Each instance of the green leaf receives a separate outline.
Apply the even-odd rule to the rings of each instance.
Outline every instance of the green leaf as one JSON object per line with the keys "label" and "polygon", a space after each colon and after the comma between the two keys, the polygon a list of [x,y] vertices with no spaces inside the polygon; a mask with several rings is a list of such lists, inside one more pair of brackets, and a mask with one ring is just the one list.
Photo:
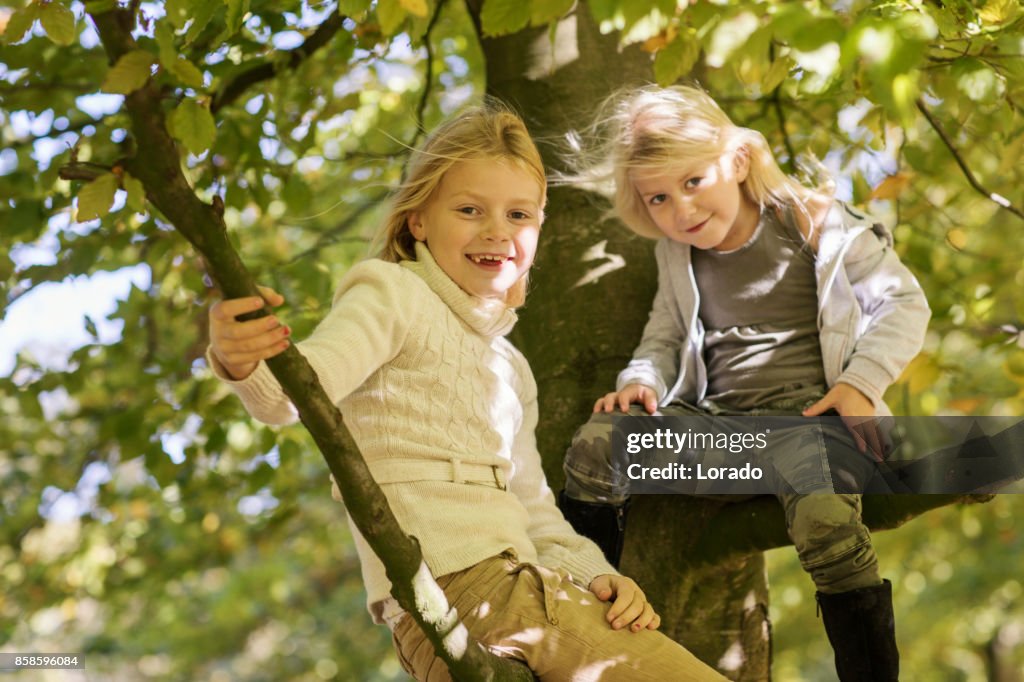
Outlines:
{"label": "green leaf", "polygon": [[216,127],[214,119],[208,108],[199,104],[195,100],[187,99],[180,103],[168,118],[168,128],[173,137],[181,141],[191,153],[198,156],[207,150],[212,144],[216,136]]}
{"label": "green leaf", "polygon": [[654,68],[655,79],[659,85],[666,86],[675,82],[690,72],[700,53],[700,45],[696,37],[686,32],[682,32],[664,48],[658,51],[655,57]]}
{"label": "green leaf", "polygon": [[169,72],[181,83],[187,87],[198,89],[202,88],[204,83],[204,76],[201,70],[190,61],[184,57],[180,57],[176,59],[167,67]]}
{"label": "green leaf", "polygon": [[540,26],[559,19],[568,13],[572,8],[576,0],[530,0],[530,24],[533,26]]}
{"label": "green leaf", "polygon": [[104,92],[127,95],[144,86],[150,75],[152,67],[156,62],[154,55],[146,50],[134,50],[122,56],[114,66],[109,70],[101,88]]}
{"label": "green leaf", "polygon": [[341,14],[358,20],[362,18],[369,9],[371,4],[370,0],[340,0],[338,10]]}
{"label": "green leaf", "polygon": [[192,23],[189,27],[186,33],[185,40],[186,45],[197,39],[218,11],[224,9],[222,4],[212,1],[204,0],[192,5]]}
{"label": "green leaf", "polygon": [[165,7],[166,17],[176,29],[182,29],[193,15],[194,11],[192,0],[166,0]]}
{"label": "green leaf", "polygon": [[4,41],[9,44],[20,42],[25,35],[30,29],[40,14],[40,7],[32,1],[29,5],[13,13],[9,19],[3,33]]}
{"label": "green leaf", "polygon": [[762,93],[769,93],[773,91],[784,81],[795,64],[793,60],[786,55],[775,60],[763,77],[760,84]]}
{"label": "green leaf", "polygon": [[249,12],[250,4],[250,0],[224,0],[227,7],[227,13],[225,21],[225,29],[219,37],[218,42],[225,40],[237,33],[241,26],[245,15]]}
{"label": "green leaf", "polygon": [[80,189],[78,196],[78,203],[76,221],[83,222],[103,217],[108,214],[113,203],[118,184],[118,177],[111,173],[105,173]]}
{"label": "green leaf", "polygon": [[71,45],[75,40],[76,35],[75,26],[75,17],[72,11],[58,2],[51,2],[42,7],[40,15],[40,21],[49,38],[56,44],[64,46]]}
{"label": "green leaf", "polygon": [[141,181],[125,172],[122,177],[122,186],[126,190],[127,196],[126,204],[129,209],[136,212],[145,212],[146,208],[145,203],[145,189]]}
{"label": "green leaf", "polygon": [[402,6],[398,0],[379,0],[377,7],[377,16],[381,28],[381,32],[386,36],[393,36],[406,18],[409,14]]}
{"label": "green leaf", "polygon": [[426,0],[399,0],[400,5],[409,13],[420,18],[428,16],[429,8]]}
{"label": "green leaf", "polygon": [[179,55],[175,45],[175,37],[173,29],[166,23],[162,22],[157,22],[154,31],[154,35],[158,48],[159,61],[164,67],[169,69],[171,64],[177,59]]}
{"label": "green leaf", "polygon": [[523,28],[529,23],[531,16],[530,4],[521,0],[485,0],[482,11],[481,18],[484,36],[496,36],[513,33]]}

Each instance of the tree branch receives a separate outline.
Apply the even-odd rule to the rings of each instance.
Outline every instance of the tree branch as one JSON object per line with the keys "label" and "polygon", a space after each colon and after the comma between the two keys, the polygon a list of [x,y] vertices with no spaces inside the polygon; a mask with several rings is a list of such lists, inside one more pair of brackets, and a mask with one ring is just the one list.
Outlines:
{"label": "tree branch", "polygon": [[796,153],[786,129],[786,120],[780,96],[780,90],[781,86],[777,86],[770,97],[778,121],[778,125],[788,157],[786,164],[788,173],[796,173]]}
{"label": "tree branch", "polygon": [[[747,501],[715,503],[706,499],[679,495],[639,496],[633,501],[637,508],[632,513],[640,518],[659,519],[680,516],[682,508],[700,508],[707,521],[700,526],[704,531],[687,546],[682,560],[695,567],[713,565],[742,555],[765,551],[793,544],[787,533],[783,508],[773,496],[759,496]],[[863,495],[863,521],[871,530],[883,530],[896,528],[925,512],[952,504],[964,504],[988,502],[992,495],[955,495],[924,494],[920,495]]]}
{"label": "tree branch", "polygon": [[917,99],[916,104],[919,111],[923,114],[949,151],[972,187],[982,195],[998,205],[1024,220],[1024,211],[1012,205],[1008,199],[996,193],[990,191],[981,185],[956,148],[952,141],[935,116],[928,109],[922,99]]}
{"label": "tree branch", "polygon": [[230,81],[213,97],[210,109],[215,114],[222,108],[238,99],[246,90],[257,83],[273,78],[283,69],[294,70],[319,49],[328,43],[342,27],[345,16],[334,12],[306,39],[302,45],[282,53],[287,58],[280,62],[274,59],[262,63],[242,73]]}
{"label": "tree branch", "polygon": [[[531,672],[518,662],[492,655],[471,639],[428,570],[417,541],[403,533],[383,494],[352,441],[340,413],[327,396],[307,360],[293,346],[267,363],[320,449],[342,493],[345,505],[357,527],[385,566],[394,597],[424,631],[456,680],[534,680]],[[126,97],[124,104],[137,145],[136,156],[124,161],[126,169],[143,183],[148,198],[205,258],[224,295],[231,298],[258,295],[255,283],[230,243],[223,220],[214,207],[199,200],[182,173],[179,152],[166,130],[164,115],[153,80]],[[124,9],[91,15],[111,64],[136,46]],[[257,318],[270,312],[265,309],[252,315]]]}
{"label": "tree branch", "polygon": [[58,171],[58,175],[61,179],[68,180],[74,180],[90,182],[102,175],[112,172],[113,167],[89,162],[75,162],[63,165]]}
{"label": "tree branch", "polygon": [[425,133],[424,115],[432,88],[433,78],[433,49],[431,41],[431,34],[440,16],[445,0],[439,0],[423,36],[423,42],[426,53],[423,91],[416,110],[415,125],[415,134],[409,146],[411,148],[416,146],[420,138]]}

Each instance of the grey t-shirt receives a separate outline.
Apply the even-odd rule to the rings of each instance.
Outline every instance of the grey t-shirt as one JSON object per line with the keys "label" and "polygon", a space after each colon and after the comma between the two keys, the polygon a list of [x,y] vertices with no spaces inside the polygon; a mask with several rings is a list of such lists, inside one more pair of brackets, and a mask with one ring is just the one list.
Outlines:
{"label": "grey t-shirt", "polygon": [[825,391],[825,381],[817,322],[818,303],[813,251],[804,239],[788,211],[779,218],[774,210],[766,208],[751,239],[738,249],[726,252],[692,249],[692,261],[700,297],[699,314],[706,331],[704,352],[708,376],[707,399],[741,411],[807,394],[811,390]]}

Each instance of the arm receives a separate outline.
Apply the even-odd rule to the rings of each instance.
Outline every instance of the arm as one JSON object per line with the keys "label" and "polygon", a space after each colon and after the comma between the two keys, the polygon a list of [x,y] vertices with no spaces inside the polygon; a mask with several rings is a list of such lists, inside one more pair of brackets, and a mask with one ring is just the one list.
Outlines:
{"label": "arm", "polygon": [[587,586],[598,574],[616,574],[615,569],[607,562],[597,545],[576,533],[558,509],[543,472],[540,455],[537,449],[535,431],[538,421],[537,389],[527,362],[516,350],[511,357],[521,384],[518,390],[523,412],[522,420],[513,441],[511,451],[513,470],[508,483],[509,491],[517,497],[528,514],[527,532],[537,551],[538,563],[548,567],[566,569],[580,585]]}
{"label": "arm", "polygon": [[629,627],[632,632],[659,627],[661,620],[635,581],[619,574],[606,560],[597,545],[575,532],[555,505],[554,497],[544,476],[534,433],[538,422],[537,389],[527,361],[516,351],[513,357],[521,381],[520,398],[523,408],[523,417],[512,447],[513,473],[509,481],[509,490],[519,498],[529,516],[527,532],[536,549],[540,566],[566,569],[578,583],[586,587],[601,601],[612,602],[604,617],[615,630]]}
{"label": "arm", "polygon": [[924,293],[914,276],[901,262],[883,235],[868,229],[856,238],[844,260],[844,268],[863,315],[853,351],[837,381],[854,387],[877,405],[885,391],[898,377],[922,347],[930,312]]}
{"label": "arm", "polygon": [[658,270],[658,288],[641,341],[635,350],[628,366],[619,374],[616,385],[617,391],[621,391],[630,385],[639,384],[654,390],[657,402],[661,401],[678,377],[680,370],[679,362],[681,349],[686,338],[686,330],[680,325],[678,305],[669,271],[672,266],[666,242],[659,242],[656,251]]}
{"label": "arm", "polygon": [[[419,309],[411,293],[417,289],[406,278],[418,278],[394,265],[376,261],[367,261],[352,268],[339,286],[331,310],[309,338],[296,345],[309,361],[331,401],[337,404],[362,383],[376,370],[395,356],[403,345],[411,323]],[[251,374],[240,380],[234,380],[217,361],[212,352],[208,352],[207,359],[215,374],[235,390],[252,416],[267,424],[287,424],[295,421],[298,416],[264,361],[260,360]]]}

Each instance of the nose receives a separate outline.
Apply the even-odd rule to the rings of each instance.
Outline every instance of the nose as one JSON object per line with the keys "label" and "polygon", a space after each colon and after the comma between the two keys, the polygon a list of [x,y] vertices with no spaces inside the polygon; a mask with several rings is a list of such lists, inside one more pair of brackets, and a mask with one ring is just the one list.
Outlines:
{"label": "nose", "polygon": [[492,216],[485,220],[480,233],[480,237],[487,241],[502,242],[510,240],[511,226],[499,216]]}
{"label": "nose", "polygon": [[692,216],[694,212],[694,206],[691,198],[687,196],[681,196],[673,198],[674,208],[674,216],[677,222],[684,222],[689,220]]}

